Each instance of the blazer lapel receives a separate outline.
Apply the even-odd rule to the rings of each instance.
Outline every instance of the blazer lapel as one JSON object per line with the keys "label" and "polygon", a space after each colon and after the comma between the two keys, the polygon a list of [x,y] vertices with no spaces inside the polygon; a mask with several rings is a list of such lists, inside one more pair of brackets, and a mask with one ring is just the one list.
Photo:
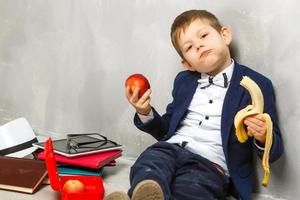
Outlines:
{"label": "blazer lapel", "polygon": [[221,124],[221,128],[222,140],[225,156],[227,160],[228,154],[228,142],[231,130],[233,125],[233,121],[244,92],[243,88],[240,86],[240,82],[242,78],[243,75],[241,66],[235,61],[235,64],[233,74],[231,80],[231,82],[226,95],[224,101],[222,109]]}
{"label": "blazer lapel", "polygon": [[199,74],[195,73],[191,73],[191,75],[187,77],[187,79],[182,81],[184,82],[179,86],[178,93],[179,94],[177,98],[176,102],[174,106],[174,109],[176,109],[176,112],[174,112],[173,120],[170,125],[170,130],[168,130],[172,133],[175,132],[176,129],[179,123],[187,110],[188,107],[192,99],[198,84],[197,80],[199,79]]}
{"label": "blazer lapel", "polygon": [[198,83],[197,81],[199,78],[200,77],[195,74],[193,74],[193,75],[189,77],[189,79],[182,84],[180,90],[182,91],[178,93],[182,94],[181,95],[181,99],[177,102],[182,102],[182,104],[180,107],[181,112],[185,113],[194,95],[196,88],[197,90]]}

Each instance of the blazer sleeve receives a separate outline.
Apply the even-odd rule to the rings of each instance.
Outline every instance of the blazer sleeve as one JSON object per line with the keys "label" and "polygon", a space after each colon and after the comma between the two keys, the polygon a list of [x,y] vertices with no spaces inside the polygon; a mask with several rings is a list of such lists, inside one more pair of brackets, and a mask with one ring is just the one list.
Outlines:
{"label": "blazer sleeve", "polygon": [[153,119],[146,123],[143,123],[138,116],[136,112],[134,118],[134,123],[137,128],[142,131],[148,133],[158,140],[162,139],[165,134],[167,133],[168,129],[168,120],[159,115],[159,113],[153,108],[152,107],[153,113]]}
{"label": "blazer sleeve", "polygon": [[[272,162],[276,161],[282,154],[284,150],[282,138],[281,133],[279,126],[278,114],[277,113],[275,99],[275,94],[274,89],[270,80],[268,80],[264,92],[264,113],[268,113],[270,116],[273,123],[273,141],[269,157],[269,161]],[[258,148],[254,145],[256,147],[254,147],[259,157],[262,158],[263,154],[264,151]]]}
{"label": "blazer sleeve", "polygon": [[185,75],[185,73],[179,73],[176,77],[173,85],[172,96],[173,99],[171,103],[168,104],[166,109],[166,113],[161,116],[152,106],[153,114],[154,118],[150,121],[146,123],[142,123],[137,114],[138,113],[135,114],[134,119],[134,123],[137,128],[153,136],[155,139],[160,140],[168,133],[170,124],[172,117],[174,109],[174,106],[177,94],[177,91],[180,86],[181,85]]}

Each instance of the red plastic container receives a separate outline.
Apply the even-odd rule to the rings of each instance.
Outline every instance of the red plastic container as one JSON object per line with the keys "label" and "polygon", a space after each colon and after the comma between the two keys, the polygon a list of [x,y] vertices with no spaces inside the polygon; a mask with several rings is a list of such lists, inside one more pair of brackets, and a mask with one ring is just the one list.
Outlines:
{"label": "red plastic container", "polygon": [[[101,177],[95,176],[82,176],[78,175],[70,176],[65,176],[59,177],[59,176],[54,155],[52,141],[50,137],[45,143],[45,159],[51,186],[53,190],[61,192],[61,199],[64,200],[102,200],[104,196],[104,192],[103,181]],[[78,180],[82,183],[83,183],[85,187],[85,191],[84,192],[76,193],[69,193],[65,191],[62,189],[64,185],[68,180]]]}

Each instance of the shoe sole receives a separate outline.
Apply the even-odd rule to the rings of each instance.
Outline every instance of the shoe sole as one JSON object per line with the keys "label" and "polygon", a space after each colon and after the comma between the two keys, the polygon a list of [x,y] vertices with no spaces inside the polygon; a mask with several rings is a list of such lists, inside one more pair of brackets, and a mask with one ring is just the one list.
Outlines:
{"label": "shoe sole", "polygon": [[122,192],[114,192],[110,194],[103,199],[105,200],[130,200],[130,199],[126,193]]}
{"label": "shoe sole", "polygon": [[163,192],[160,186],[157,182],[150,180],[144,180],[137,185],[134,190],[133,193],[131,200],[164,200]]}

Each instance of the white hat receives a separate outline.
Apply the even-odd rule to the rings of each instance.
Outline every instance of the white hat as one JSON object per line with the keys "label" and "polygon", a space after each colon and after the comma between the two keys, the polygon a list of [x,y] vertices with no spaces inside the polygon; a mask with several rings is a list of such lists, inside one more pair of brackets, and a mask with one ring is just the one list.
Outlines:
{"label": "white hat", "polygon": [[34,146],[33,148],[32,143],[38,142],[38,140],[27,120],[24,118],[19,118],[5,124],[1,126],[0,127],[0,155],[4,156],[17,157],[19,158],[24,157],[30,154],[38,148]]}

